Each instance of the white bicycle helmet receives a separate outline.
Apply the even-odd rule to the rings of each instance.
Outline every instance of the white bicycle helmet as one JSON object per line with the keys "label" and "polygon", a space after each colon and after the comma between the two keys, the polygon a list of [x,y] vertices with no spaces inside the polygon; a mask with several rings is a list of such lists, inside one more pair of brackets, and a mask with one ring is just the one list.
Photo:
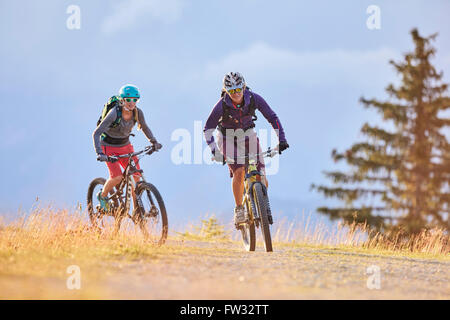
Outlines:
{"label": "white bicycle helmet", "polygon": [[224,76],[223,83],[225,90],[229,90],[239,88],[243,88],[241,87],[245,86],[245,81],[243,76],[238,72],[229,72]]}

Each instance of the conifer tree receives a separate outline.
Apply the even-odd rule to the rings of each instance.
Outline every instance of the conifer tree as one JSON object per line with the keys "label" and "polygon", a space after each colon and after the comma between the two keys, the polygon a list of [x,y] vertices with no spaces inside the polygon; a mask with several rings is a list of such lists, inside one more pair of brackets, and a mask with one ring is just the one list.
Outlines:
{"label": "conifer tree", "polygon": [[430,61],[437,51],[431,44],[437,34],[426,37],[421,37],[415,28],[411,33],[415,47],[414,51],[404,55],[404,59],[399,62],[390,61],[402,80],[398,87],[391,84],[386,88],[390,101],[360,98],[360,101],[365,108],[372,108],[378,111],[385,123],[390,125],[390,129],[366,123],[361,127],[361,132],[365,138],[364,141],[356,143],[343,152],[331,151],[334,162],[345,161],[350,169],[350,173],[324,171],[324,175],[333,181],[334,187],[312,185],[313,189],[323,193],[325,197],[333,197],[343,201],[344,205],[338,208],[321,207],[316,210],[333,218],[342,218],[348,222],[364,222],[380,231],[402,230],[409,234],[420,232],[424,228],[438,227],[449,231],[450,191],[450,145],[444,131],[449,132],[450,118],[442,114],[450,108],[450,99],[447,93],[448,85],[442,82],[443,73],[437,71]]}

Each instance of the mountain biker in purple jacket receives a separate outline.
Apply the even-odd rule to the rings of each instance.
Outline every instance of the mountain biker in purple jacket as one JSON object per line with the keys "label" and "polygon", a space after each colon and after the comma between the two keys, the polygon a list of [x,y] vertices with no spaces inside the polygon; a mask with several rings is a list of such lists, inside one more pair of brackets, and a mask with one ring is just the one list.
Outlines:
{"label": "mountain biker in purple jacket", "polygon": [[[242,205],[242,201],[244,189],[245,164],[241,158],[241,155],[252,154],[256,154],[262,151],[260,147],[259,140],[254,130],[255,110],[259,110],[271,125],[277,134],[279,139],[279,149],[280,153],[289,147],[280,121],[275,113],[261,96],[249,90],[242,75],[237,72],[229,72],[224,76],[223,83],[222,96],[214,107],[205,124],[204,131],[206,141],[212,151],[213,157],[216,161],[222,162],[224,155],[229,158],[234,159],[235,163],[228,163],[229,168],[232,179],[232,188],[236,206],[234,210],[234,223],[237,225],[246,221],[245,209]],[[267,188],[268,184],[265,174],[265,168],[263,156],[257,158],[257,168],[262,173],[264,182]],[[218,127],[217,145],[214,138],[213,132]]]}

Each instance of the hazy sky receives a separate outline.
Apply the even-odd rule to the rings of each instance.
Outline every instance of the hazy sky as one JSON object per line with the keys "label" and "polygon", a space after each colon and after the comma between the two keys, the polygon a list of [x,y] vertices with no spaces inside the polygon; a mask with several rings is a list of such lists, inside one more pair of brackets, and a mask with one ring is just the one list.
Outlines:
{"label": "hazy sky", "polygon": [[[159,188],[165,200],[172,223],[185,221],[214,212],[227,221],[232,219],[233,198],[227,168],[220,165],[192,164],[175,165],[170,155],[177,142],[170,139],[175,129],[187,129],[193,139],[201,139],[194,131],[194,121],[205,122],[219,95],[223,75],[231,70],[242,72],[252,90],[263,96],[279,117],[284,127],[291,148],[281,156],[278,174],[269,177],[272,208],[291,216],[327,203],[320,194],[309,191],[311,183],[328,183],[320,171],[335,169],[330,153],[333,148],[343,149],[362,137],[358,132],[364,122],[378,122],[377,114],[363,108],[358,102],[361,96],[385,99],[384,87],[398,79],[388,61],[414,48],[409,31],[416,26],[423,36],[438,32],[435,66],[445,74],[444,80],[450,83],[450,23],[448,17],[449,1],[272,1],[250,0],[237,2],[172,0],[56,1],[0,1],[0,53],[2,110],[0,138],[2,178],[0,197],[0,212],[16,212],[19,207],[27,211],[37,199],[61,207],[74,206],[78,201],[85,206],[88,182],[98,176],[107,176],[106,164],[97,162],[91,136],[103,105],[124,83],[133,83],[141,89],[142,98],[139,103],[154,134],[164,146],[160,153],[143,159],[141,164],[148,179]],[[370,4],[380,7],[381,30],[369,30],[365,23],[370,15],[366,11]],[[71,4],[80,7],[81,29],[67,29],[67,9]],[[142,132],[132,140],[136,150],[147,144]],[[270,128],[260,114],[257,128]]]}

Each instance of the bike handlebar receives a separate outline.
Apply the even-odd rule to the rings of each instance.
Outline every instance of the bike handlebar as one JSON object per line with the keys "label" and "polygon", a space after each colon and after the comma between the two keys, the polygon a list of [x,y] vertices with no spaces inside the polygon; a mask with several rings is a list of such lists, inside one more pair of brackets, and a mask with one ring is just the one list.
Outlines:
{"label": "bike handlebar", "polygon": [[122,155],[114,156],[108,156],[108,161],[106,162],[110,162],[113,163],[119,160],[119,158],[131,158],[135,156],[137,156],[143,153],[150,155],[155,152],[159,151],[159,149],[154,149],[156,148],[152,145],[153,146],[148,146],[143,149],[143,150],[135,152]]}
{"label": "bike handlebar", "polygon": [[[273,150],[269,147],[266,151],[256,154],[249,154],[242,156],[236,157],[236,161],[238,159],[245,159],[245,161],[246,161],[251,158],[256,158],[260,156],[267,157],[273,157],[277,154],[279,154],[279,146],[277,145]],[[222,164],[229,163],[231,164],[237,162],[232,158],[228,157],[224,157]],[[213,158],[214,161],[220,162],[215,159]]]}

